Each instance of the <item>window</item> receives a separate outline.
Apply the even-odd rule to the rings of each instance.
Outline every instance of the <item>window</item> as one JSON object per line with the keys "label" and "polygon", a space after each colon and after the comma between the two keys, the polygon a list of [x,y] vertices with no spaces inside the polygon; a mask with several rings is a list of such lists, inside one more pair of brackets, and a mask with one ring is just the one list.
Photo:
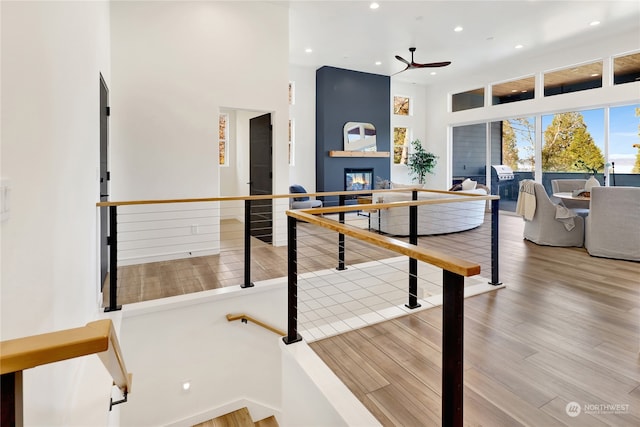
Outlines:
{"label": "window", "polygon": [[542,117],[543,144],[542,149],[542,172],[572,172],[586,174],[604,171],[605,162],[604,151],[604,109],[577,111],[558,113]]}
{"label": "window", "polygon": [[640,81],[640,53],[635,53],[633,54],[627,55],[614,58],[613,62],[614,64],[614,85],[633,82]]}
{"label": "window", "polygon": [[289,82],[288,89],[289,106],[290,105],[294,105],[295,103],[295,83],[293,82]]}
{"label": "window", "polygon": [[399,96],[394,96],[394,114],[399,115],[408,116],[412,114],[412,108],[411,103],[409,97]]}
{"label": "window", "polygon": [[453,127],[452,162],[454,184],[460,183],[464,178],[469,178],[481,184],[486,184],[486,179],[487,125],[484,123]]}
{"label": "window", "polygon": [[[640,104],[610,108],[610,121],[609,144],[608,151],[609,155],[608,162],[612,165],[608,172],[618,174],[640,174]],[[614,183],[618,185],[631,185],[631,181],[629,182],[620,181]],[[610,175],[611,183],[614,184],[613,178]]]}
{"label": "window", "polygon": [[407,160],[410,135],[409,129],[404,127],[394,127],[393,155],[393,164],[406,164]]}
{"label": "window", "polygon": [[509,166],[513,171],[522,172],[533,172],[535,164],[535,117],[523,117],[521,118],[515,118],[499,122],[501,131],[501,160],[498,164],[503,164]]}
{"label": "window", "polygon": [[602,87],[602,76],[603,64],[601,61],[546,73],[544,75],[544,96],[549,96],[585,90]]}
{"label": "window", "polygon": [[525,100],[534,98],[535,94],[535,77],[532,76],[527,78],[496,84],[492,86],[492,105],[496,105]]}
{"label": "window", "polygon": [[288,132],[288,159],[289,165],[293,165],[295,164],[294,151],[294,138],[295,140],[294,131],[295,133],[294,121],[293,119],[289,119]]}
{"label": "window", "polygon": [[220,114],[219,117],[219,165],[224,166],[228,166],[228,118],[228,114]]}
{"label": "window", "polygon": [[453,112],[476,108],[484,107],[484,88],[480,88],[469,91],[460,93],[452,95],[452,110]]}

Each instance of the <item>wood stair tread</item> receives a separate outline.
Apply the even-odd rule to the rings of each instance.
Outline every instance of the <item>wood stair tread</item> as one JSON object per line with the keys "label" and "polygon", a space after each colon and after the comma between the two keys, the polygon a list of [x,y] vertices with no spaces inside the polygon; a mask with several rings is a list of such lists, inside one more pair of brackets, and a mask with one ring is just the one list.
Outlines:
{"label": "wood stair tread", "polygon": [[279,427],[279,425],[274,415],[268,417],[261,420],[255,422],[255,426],[258,427]]}
{"label": "wood stair tread", "polygon": [[252,427],[255,425],[247,408],[245,407],[234,411],[207,421],[195,425],[192,427]]}

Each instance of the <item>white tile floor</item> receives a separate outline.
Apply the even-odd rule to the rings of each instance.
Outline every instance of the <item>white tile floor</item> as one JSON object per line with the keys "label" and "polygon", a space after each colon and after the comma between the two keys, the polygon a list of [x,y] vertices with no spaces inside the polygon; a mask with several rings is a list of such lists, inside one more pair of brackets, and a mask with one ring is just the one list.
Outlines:
{"label": "white tile floor", "polygon": [[[348,266],[344,271],[329,269],[298,275],[298,330],[306,341],[310,342],[414,312],[434,307],[442,304],[442,270],[424,263],[418,263],[418,302],[422,307],[411,310],[404,305],[408,303],[408,257],[397,257]],[[465,297],[501,288],[503,286],[490,286],[486,278],[476,276],[465,279]]]}

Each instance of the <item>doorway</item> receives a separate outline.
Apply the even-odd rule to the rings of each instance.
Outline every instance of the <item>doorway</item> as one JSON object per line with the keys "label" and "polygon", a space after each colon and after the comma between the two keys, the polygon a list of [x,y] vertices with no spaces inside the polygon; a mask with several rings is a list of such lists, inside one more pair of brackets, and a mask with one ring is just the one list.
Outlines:
{"label": "doorway", "polygon": [[[272,194],[272,136],[271,113],[263,115],[250,119],[250,188],[250,195],[267,195]],[[250,223],[250,234],[255,237],[267,243],[272,243],[273,236],[272,199],[266,200],[255,200],[251,202]]]}
{"label": "doorway", "polygon": [[[100,201],[104,202],[109,200],[108,190],[109,190],[108,182],[110,178],[108,168],[108,118],[110,113],[108,103],[108,88],[101,73],[100,75],[99,88],[100,143]],[[100,207],[100,285],[102,291],[107,276],[109,256],[108,239],[109,209],[106,207]]]}

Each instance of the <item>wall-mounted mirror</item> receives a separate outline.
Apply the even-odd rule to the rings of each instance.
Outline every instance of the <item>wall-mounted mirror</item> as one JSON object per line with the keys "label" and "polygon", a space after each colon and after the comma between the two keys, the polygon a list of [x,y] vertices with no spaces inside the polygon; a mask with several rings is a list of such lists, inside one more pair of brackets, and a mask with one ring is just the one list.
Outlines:
{"label": "wall-mounted mirror", "polygon": [[376,130],[374,125],[370,123],[348,122],[344,126],[344,151],[376,151]]}

